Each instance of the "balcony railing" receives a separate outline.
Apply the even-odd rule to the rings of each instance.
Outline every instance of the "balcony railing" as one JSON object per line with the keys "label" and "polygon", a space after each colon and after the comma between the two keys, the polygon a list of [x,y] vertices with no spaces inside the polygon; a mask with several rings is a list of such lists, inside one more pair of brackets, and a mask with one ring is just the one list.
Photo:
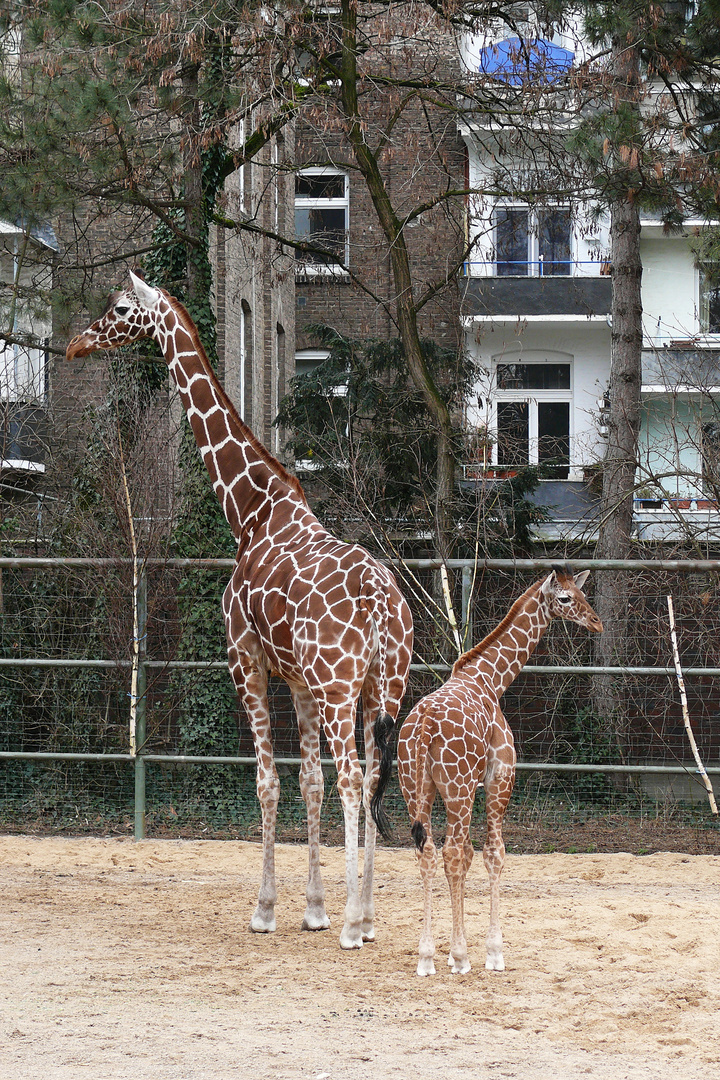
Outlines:
{"label": "balcony railing", "polygon": [[717,500],[704,497],[690,497],[654,498],[650,496],[634,498],[634,509],[635,513],[657,512],[675,515],[679,513],[716,512],[720,509]]}
{"label": "balcony railing", "polygon": [[515,261],[495,258],[470,260],[463,264],[464,275],[468,277],[517,277],[535,279],[541,277],[571,277],[578,276],[591,277],[608,276],[612,272],[609,257],[603,256],[599,258],[582,260],[576,259],[566,259],[552,260],[544,259]]}

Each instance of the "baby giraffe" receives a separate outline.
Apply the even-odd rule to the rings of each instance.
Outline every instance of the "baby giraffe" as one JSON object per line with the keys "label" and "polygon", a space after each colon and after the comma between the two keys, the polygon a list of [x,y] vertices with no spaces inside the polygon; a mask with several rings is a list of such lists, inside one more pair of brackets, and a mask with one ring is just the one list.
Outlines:
{"label": "baby giraffe", "polygon": [[490,914],[486,969],[504,971],[502,934],[499,919],[499,881],[504,863],[503,819],[514,785],[516,759],[513,736],[498,703],[527,661],[553,618],[566,618],[599,633],[604,627],[581,590],[590,571],[574,576],[568,569],[555,567],[548,576],[532,585],[512,606],[506,616],[493,631],[456,661],[449,681],[422,699],[411,711],[400,732],[397,755],[400,785],[410,814],[424,890],[424,916],[419,948],[418,975],[434,975],[435,946],[432,934],[432,887],[438,859],[429,820],[436,791],[442,796],[447,812],[447,834],[442,850],[445,872],[450,888],[452,912],[452,935],[448,962],[453,973],[460,974],[470,971],[464,927],[464,886],[474,850],[469,836],[472,810],[477,786],[482,783],[485,787],[487,834],[483,855],[490,882]]}

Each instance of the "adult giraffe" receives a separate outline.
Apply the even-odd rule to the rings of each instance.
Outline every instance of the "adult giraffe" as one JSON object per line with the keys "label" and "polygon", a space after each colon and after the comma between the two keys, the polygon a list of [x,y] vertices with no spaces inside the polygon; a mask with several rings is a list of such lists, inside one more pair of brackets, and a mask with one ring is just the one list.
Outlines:
{"label": "adult giraffe", "polygon": [[[381,771],[390,768],[389,732],[397,716],[407,682],[413,635],[411,615],[391,573],[359,546],[342,543],[327,532],[310,510],[299,482],[267,451],[241,419],[213,371],[188,312],[178,300],[131,273],[131,289],[111,294],[102,316],[67,345],[69,360],[150,337],[158,343],[176,384],[204,462],[238,546],[235,567],[223,597],[230,672],[250,722],[257,756],[257,791],[262,810],[263,868],[258,902],[249,927],[256,932],[274,932],[276,893],[274,850],[279,781],[275,766],[267,692],[268,675],[275,672],[288,683],[296,711],[301,745],[300,789],[307,808],[309,863],[304,929],[317,930],[329,927],[319,863],[319,828],[324,786],[320,757],[320,726],[324,731],[338,771],[338,788],[344,812],[347,898],[340,946],[349,950],[374,939],[373,866],[377,827],[385,829],[381,802],[373,798]],[[363,779],[354,737],[358,697],[362,697],[366,769]],[[366,810],[362,895],[358,883],[358,824],[361,799]]]}
{"label": "adult giraffe", "polygon": [[499,882],[505,854],[502,832],[503,817],[514,786],[516,760],[512,733],[498,704],[504,692],[520,672],[553,618],[562,617],[599,633],[603,625],[581,591],[589,570],[575,576],[567,569],[555,568],[550,575],[532,585],[511,607],[506,616],[493,631],[456,661],[449,681],[416,704],[400,730],[397,753],[400,785],[413,823],[411,832],[416,845],[424,891],[424,911],[417,975],[433,975],[435,947],[432,932],[432,885],[437,866],[437,852],[431,835],[430,818],[435,795],[439,790],[447,811],[447,835],[442,849],[445,872],[451,893],[452,931],[448,963],[455,974],[470,971],[464,927],[464,882],[474,853],[469,834],[475,791],[481,782],[485,790],[487,838],[482,852],[490,883],[490,924],[487,939],[487,970],[504,970],[503,947],[499,916]]}

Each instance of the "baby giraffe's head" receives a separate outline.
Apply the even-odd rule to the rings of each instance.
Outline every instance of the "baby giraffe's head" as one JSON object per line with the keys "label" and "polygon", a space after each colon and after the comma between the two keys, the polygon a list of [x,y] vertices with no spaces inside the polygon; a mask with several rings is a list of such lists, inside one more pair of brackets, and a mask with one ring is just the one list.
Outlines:
{"label": "baby giraffe's head", "polygon": [[590,572],[586,570],[574,575],[567,567],[554,567],[551,573],[542,583],[541,592],[548,605],[552,618],[562,618],[573,621],[593,632],[602,632],[603,624],[585,597],[582,588]]}

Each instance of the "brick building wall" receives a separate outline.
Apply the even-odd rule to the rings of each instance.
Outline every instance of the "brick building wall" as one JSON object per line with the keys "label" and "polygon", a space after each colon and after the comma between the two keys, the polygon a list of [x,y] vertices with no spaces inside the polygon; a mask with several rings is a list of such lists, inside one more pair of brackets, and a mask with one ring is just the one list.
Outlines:
{"label": "brick building wall", "polygon": [[294,141],[292,130],[287,130],[268,144],[259,156],[233,173],[226,183],[222,199],[223,214],[229,220],[244,220],[263,230],[257,232],[216,228],[212,244],[216,284],[215,293],[219,335],[218,344],[226,388],[242,416],[271,453],[282,454],[282,433],[272,425],[294,370],[295,336],[294,302],[296,293],[293,255],[270,234],[292,236],[294,179],[291,167]]}
{"label": "brick building wall", "polygon": [[[326,323],[354,339],[398,337],[394,319],[395,288],[388,247],[366,185],[353,163],[353,154],[336,117],[323,114],[315,123],[301,122],[296,127],[296,167],[332,167],[349,175],[349,275],[298,275],[296,290],[297,349],[309,349],[316,343],[305,328],[312,323]],[[462,189],[465,183],[466,153],[453,115],[423,101],[403,108],[379,160],[389,197],[399,218],[447,188]],[[414,77],[458,82],[459,60],[456,39],[443,31],[430,12],[424,13],[425,24],[408,29],[407,12],[397,6],[373,23],[375,57],[369,49],[364,63],[377,65],[378,72],[400,80]],[[464,237],[464,205],[456,198],[421,215],[406,226],[403,234],[410,254],[415,298],[435,287],[461,251]],[[420,334],[450,348],[461,348],[460,310],[456,276],[451,273],[449,282],[419,313]],[[361,105],[376,141],[400,103],[400,94],[378,88],[374,94],[362,94]]]}

